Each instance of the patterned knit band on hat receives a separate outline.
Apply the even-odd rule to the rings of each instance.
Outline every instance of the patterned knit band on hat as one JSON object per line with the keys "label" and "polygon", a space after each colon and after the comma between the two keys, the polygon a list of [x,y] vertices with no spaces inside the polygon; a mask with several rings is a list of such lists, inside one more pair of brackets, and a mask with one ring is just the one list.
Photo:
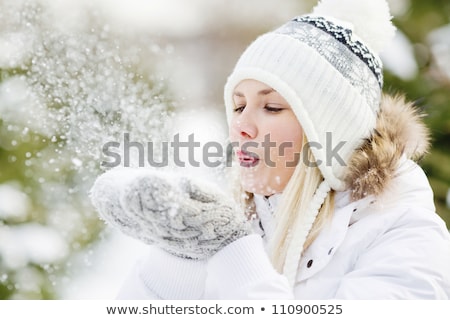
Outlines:
{"label": "patterned knit band on hat", "polygon": [[[245,50],[225,84],[224,97],[229,124],[234,106],[233,91],[242,80],[253,79],[262,82],[276,90],[288,102],[299,121],[309,142],[317,144],[322,148],[311,148],[324,179],[319,189],[327,192],[317,192],[311,204],[307,225],[293,226],[293,237],[290,246],[295,257],[288,254],[288,259],[296,260],[285,263],[285,273],[291,281],[296,272],[301,253],[298,248],[302,248],[307,235],[329,190],[343,191],[346,187],[345,180],[346,165],[354,151],[360,147],[365,139],[369,138],[376,124],[383,84],[382,65],[378,54],[392,38],[395,32],[386,0],[322,0],[313,10],[311,14],[297,17],[278,28],[259,37]],[[339,150],[339,157],[327,158],[326,150],[332,150],[343,141],[343,145]]]}

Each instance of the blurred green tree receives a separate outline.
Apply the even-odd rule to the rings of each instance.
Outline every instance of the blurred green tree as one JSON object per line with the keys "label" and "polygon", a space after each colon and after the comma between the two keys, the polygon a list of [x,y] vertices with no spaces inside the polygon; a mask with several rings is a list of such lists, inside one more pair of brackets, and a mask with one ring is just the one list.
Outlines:
{"label": "blurred green tree", "polygon": [[[110,32],[107,25],[93,13],[85,10],[86,21],[75,30],[57,28],[42,1],[2,1],[0,7],[1,35],[10,51],[1,54],[0,75],[0,299],[57,299],[56,287],[66,276],[67,264],[73,254],[87,247],[97,240],[103,225],[93,210],[88,197],[88,191],[95,177],[101,172],[102,145],[109,141],[122,141],[122,134],[128,131],[135,141],[146,142],[150,139],[156,141],[164,135],[165,117],[169,116],[172,107],[166,82],[153,71],[152,67],[159,60],[155,50],[157,44],[144,37],[129,39]],[[158,52],[165,53],[159,47]]]}
{"label": "blurred green tree", "polygon": [[446,0],[433,0],[427,1],[411,0],[409,8],[403,15],[395,17],[394,21],[397,27],[409,38],[415,49],[415,56],[419,66],[419,71],[415,78],[407,81],[401,79],[386,71],[385,87],[392,91],[405,92],[408,98],[415,100],[417,105],[427,114],[425,120],[432,132],[432,148],[430,152],[421,163],[429,179],[435,194],[435,204],[438,212],[446,222],[448,227],[450,223],[450,209],[446,203],[447,195],[450,189],[450,75],[445,73],[435,61],[439,58],[446,60],[450,65],[450,41],[445,43],[443,38],[440,45],[447,46],[446,56],[438,57],[433,54],[429,36],[434,30],[450,25],[450,2]]}

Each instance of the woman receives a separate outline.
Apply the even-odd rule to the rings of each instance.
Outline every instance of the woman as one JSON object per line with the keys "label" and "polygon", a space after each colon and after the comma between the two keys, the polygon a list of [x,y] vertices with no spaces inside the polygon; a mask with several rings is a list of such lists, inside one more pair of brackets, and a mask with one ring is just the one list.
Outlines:
{"label": "woman", "polygon": [[444,222],[435,213],[432,191],[422,170],[411,159],[418,159],[427,151],[428,133],[416,111],[401,97],[382,96],[382,69],[377,52],[394,32],[386,1],[329,0],[320,2],[311,14],[295,18],[279,28],[256,39],[241,56],[225,87],[225,100],[231,140],[237,144],[236,157],[240,166],[236,201],[203,182],[187,177],[140,169],[115,169],[99,177],[92,190],[92,201],[102,216],[125,233],[151,244],[146,257],[136,266],[118,297],[136,299],[292,299],[450,299],[450,237]]}

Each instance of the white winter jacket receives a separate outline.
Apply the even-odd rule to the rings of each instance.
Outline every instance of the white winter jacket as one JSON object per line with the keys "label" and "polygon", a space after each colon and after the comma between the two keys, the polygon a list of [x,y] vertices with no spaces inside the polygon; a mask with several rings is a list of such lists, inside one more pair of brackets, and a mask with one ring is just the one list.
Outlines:
{"label": "white winter jacket", "polygon": [[334,299],[450,299],[450,236],[445,224],[434,211],[432,191],[421,168],[411,161],[404,159],[395,178],[395,188],[381,198],[367,197],[356,202],[350,202],[347,193],[338,193],[336,197],[336,210],[330,224],[324,229],[302,257],[295,287],[290,289],[286,278],[275,271],[268,259],[265,249],[265,243],[270,234],[272,209],[277,206],[278,195],[267,199],[257,196],[256,203],[262,229],[266,230],[263,238],[257,234],[245,237],[231,244],[207,261],[191,261],[174,257],[155,247],[151,247],[145,258],[137,264],[118,295],[122,299]]}

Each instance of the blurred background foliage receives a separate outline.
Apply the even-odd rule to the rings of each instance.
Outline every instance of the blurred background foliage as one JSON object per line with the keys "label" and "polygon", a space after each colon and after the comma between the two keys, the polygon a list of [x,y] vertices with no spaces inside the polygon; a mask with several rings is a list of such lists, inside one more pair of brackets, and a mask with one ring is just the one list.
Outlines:
{"label": "blurred background foliage", "polygon": [[409,8],[402,15],[395,17],[394,21],[396,25],[407,37],[413,45],[415,58],[419,69],[416,76],[409,79],[401,79],[386,70],[385,88],[389,91],[396,92],[405,92],[408,98],[414,101],[427,115],[425,120],[432,133],[432,148],[429,154],[422,160],[421,164],[428,176],[435,194],[435,202],[438,212],[450,226],[449,190],[450,184],[450,68],[450,0],[433,0],[427,1],[411,0]]}
{"label": "blurred background foliage", "polygon": [[145,33],[130,37],[111,31],[95,7],[85,6],[77,23],[69,27],[53,16],[59,13],[67,13],[71,8],[61,9],[51,4],[60,5],[60,1],[5,1],[0,2],[0,44],[2,48],[0,76],[0,299],[47,299],[59,297],[58,290],[65,287],[77,273],[76,268],[71,268],[72,258],[79,252],[89,253],[92,246],[99,239],[103,224],[93,210],[88,197],[88,191],[95,177],[101,172],[102,146],[108,141],[121,141],[123,133],[129,132],[133,141],[145,143],[150,139],[156,142],[164,133],[165,117],[169,117],[172,108],[166,82],[154,69],[159,54],[166,50],[155,41],[149,41]]}
{"label": "blurred background foliage", "polygon": [[[65,298],[60,289],[70,284],[79,270],[72,265],[73,256],[81,252],[90,253],[94,244],[103,238],[103,225],[90,205],[88,191],[96,175],[100,174],[101,146],[108,141],[121,141],[121,133],[130,132],[135,141],[161,141],[167,138],[168,125],[173,114],[181,110],[195,109],[214,110],[223,115],[222,90],[226,78],[240,54],[256,36],[277,26],[294,16],[309,11],[316,3],[311,0],[188,1],[134,0],[126,1],[0,0],[0,299],[52,299]],[[391,0],[395,23],[403,37],[385,56],[385,89],[389,92],[402,92],[428,115],[425,120],[433,132],[432,150],[421,162],[434,189],[437,212],[450,224],[450,0]],[[396,62],[395,57],[410,57],[410,64],[405,66]]]}

